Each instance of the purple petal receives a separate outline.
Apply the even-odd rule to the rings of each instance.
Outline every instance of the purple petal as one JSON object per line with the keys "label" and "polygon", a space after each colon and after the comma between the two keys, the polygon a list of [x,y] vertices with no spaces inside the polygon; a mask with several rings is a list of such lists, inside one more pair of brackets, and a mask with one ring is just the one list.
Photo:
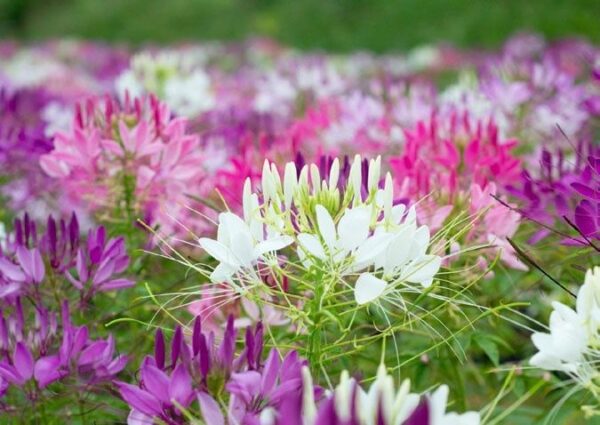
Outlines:
{"label": "purple petal", "polygon": [[198,353],[200,348],[200,337],[202,333],[201,319],[199,315],[195,319],[192,337],[192,344],[193,354],[195,357]]}
{"label": "purple petal", "polygon": [[143,384],[147,391],[151,393],[164,403],[170,403],[169,388],[170,381],[168,376],[163,372],[157,368],[152,366],[147,365],[141,368],[141,376]]}
{"label": "purple petal", "polygon": [[302,388],[302,381],[301,377],[296,379],[291,379],[280,383],[268,396],[271,403],[278,404],[283,397],[290,396],[294,396],[300,393]]}
{"label": "purple petal", "polygon": [[121,279],[116,279],[103,283],[98,286],[101,291],[106,291],[117,290],[133,286],[136,283],[133,281],[128,279],[120,278]]}
{"label": "purple petal", "polygon": [[191,377],[183,364],[179,364],[172,373],[170,380],[169,391],[170,399],[176,401],[185,408],[191,401],[193,394]]}
{"label": "purple petal", "polygon": [[77,272],[79,277],[79,281],[84,282],[86,282],[89,278],[89,272],[86,259],[82,249],[79,249],[77,254],[76,265]]}
{"label": "purple petal", "polygon": [[211,358],[210,353],[206,339],[205,335],[201,333],[199,343],[199,356],[200,370],[203,377],[206,378],[209,373],[211,366]]}
{"label": "purple petal", "polygon": [[0,377],[7,381],[11,382],[13,384],[20,386],[27,382],[23,378],[17,371],[14,367],[6,363],[0,363]]}
{"label": "purple petal", "polygon": [[34,281],[40,283],[44,279],[45,275],[45,268],[43,260],[40,253],[38,249],[31,250],[33,268],[32,272]]}
{"label": "purple petal", "polygon": [[588,186],[581,183],[575,182],[571,184],[572,188],[574,189],[582,195],[588,198],[590,198],[594,200],[600,200],[600,192]]}
{"label": "purple petal", "polygon": [[203,418],[206,425],[224,425],[225,422],[224,417],[218,404],[209,394],[203,392],[199,392],[197,396]]}
{"label": "purple petal", "polygon": [[124,369],[129,359],[126,355],[120,355],[113,360],[113,361],[108,364],[107,368],[107,372],[112,376],[116,375]]}
{"label": "purple petal", "polygon": [[234,319],[233,315],[229,315],[225,332],[223,340],[220,347],[219,353],[220,359],[222,366],[229,368],[232,362],[235,349],[236,332],[234,326]]}
{"label": "purple petal", "polygon": [[40,387],[43,388],[66,375],[67,371],[61,371],[60,366],[61,363],[60,356],[56,355],[41,357],[35,364],[34,369],[34,376]]}
{"label": "purple petal", "polygon": [[165,343],[164,336],[161,330],[159,328],[156,333],[154,354],[156,365],[160,370],[164,369],[165,361]]}
{"label": "purple petal", "polygon": [[415,409],[405,423],[407,425],[429,425],[429,416],[430,418],[428,400],[424,399]]}
{"label": "purple petal", "polygon": [[272,349],[266,362],[264,368],[262,375],[261,390],[266,394],[270,393],[276,382],[279,372],[280,366],[280,362],[278,350]]}
{"label": "purple petal", "polygon": [[174,367],[176,364],[179,357],[180,350],[183,336],[181,327],[177,325],[172,342],[171,351],[171,365]]}
{"label": "purple petal", "polygon": [[20,376],[26,381],[30,379],[33,375],[34,367],[34,360],[32,355],[27,346],[22,342],[18,342],[15,347],[13,358],[13,363]]}
{"label": "purple petal", "polygon": [[161,410],[161,405],[159,400],[151,394],[133,385],[118,381],[114,384],[116,384],[122,397],[132,408],[152,417],[160,414]]}
{"label": "purple petal", "polygon": [[127,425],[153,425],[154,421],[153,417],[145,414],[137,410],[132,409],[129,414],[127,418]]}
{"label": "purple petal", "polygon": [[227,391],[240,397],[245,403],[249,404],[256,394],[260,393],[261,374],[255,371],[246,371],[248,372],[236,373],[232,373],[231,377],[226,386]]}
{"label": "purple petal", "polygon": [[596,222],[596,218],[593,212],[593,208],[590,203],[586,201],[582,201],[575,209],[575,223],[576,225],[583,235],[588,236],[593,235],[597,230]]}
{"label": "purple petal", "polygon": [[79,365],[84,366],[82,365],[92,364],[101,358],[102,355],[108,344],[106,341],[96,341],[91,344],[82,351],[79,357],[78,362]]}
{"label": "purple petal", "polygon": [[107,280],[114,273],[115,265],[114,261],[110,258],[107,258],[101,263],[93,277],[93,285],[99,285]]}
{"label": "purple petal", "polygon": [[14,264],[5,258],[0,258],[0,272],[9,280],[17,282],[23,282],[26,280],[26,276],[20,267]]}
{"label": "purple petal", "polygon": [[0,286],[0,299],[14,295],[19,293],[21,289],[21,284],[17,282],[13,282],[8,284]]}

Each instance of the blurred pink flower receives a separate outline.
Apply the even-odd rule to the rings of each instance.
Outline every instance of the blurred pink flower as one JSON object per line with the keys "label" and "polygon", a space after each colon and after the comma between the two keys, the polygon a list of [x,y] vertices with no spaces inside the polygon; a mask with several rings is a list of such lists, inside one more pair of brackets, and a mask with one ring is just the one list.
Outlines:
{"label": "blurred pink flower", "polygon": [[142,218],[154,225],[159,224],[162,232],[170,234],[183,230],[177,221],[186,222],[191,212],[187,207],[195,204],[187,194],[202,196],[197,191],[204,176],[204,158],[198,137],[186,132],[187,121],[183,118],[172,118],[168,107],[153,97],[132,100],[127,99],[122,106],[112,99],[92,98],[77,108],[71,132],[57,132],[52,152],[41,157],[40,163],[45,172],[52,177],[59,179],[68,197],[77,204],[84,205],[92,212],[101,217],[123,210],[134,216],[126,219]]}

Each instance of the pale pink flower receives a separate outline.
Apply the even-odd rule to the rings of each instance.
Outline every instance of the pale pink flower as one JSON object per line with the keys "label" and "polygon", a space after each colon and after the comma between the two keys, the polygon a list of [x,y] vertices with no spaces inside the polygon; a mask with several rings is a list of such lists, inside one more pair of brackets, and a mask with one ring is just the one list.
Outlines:
{"label": "pale pink flower", "polygon": [[[184,231],[179,222],[190,224],[188,219],[192,214],[187,207],[195,204],[188,195],[203,196],[198,191],[204,175],[204,158],[198,137],[186,132],[187,120],[183,118],[173,118],[167,106],[152,97],[132,100],[126,99],[122,106],[113,99],[94,98],[78,106],[74,119],[72,132],[59,132],[56,136],[53,151],[41,157],[40,165],[47,174],[59,180],[68,198],[76,204],[84,206],[98,217],[113,217],[115,211],[128,211],[127,220],[141,218],[153,225],[159,225],[161,230],[168,234]],[[202,222],[195,216],[194,222]]]}

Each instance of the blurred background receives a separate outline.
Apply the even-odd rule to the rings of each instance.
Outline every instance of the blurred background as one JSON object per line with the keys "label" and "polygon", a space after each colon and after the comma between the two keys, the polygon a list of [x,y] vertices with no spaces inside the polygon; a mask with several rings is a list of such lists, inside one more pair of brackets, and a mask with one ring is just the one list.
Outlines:
{"label": "blurred background", "polygon": [[463,47],[497,47],[511,34],[521,31],[533,31],[552,39],[575,36],[583,37],[596,43],[600,42],[600,0],[305,0],[0,0],[0,37],[27,40],[69,37],[132,43],[159,42],[163,43],[190,40],[236,40],[254,36],[269,37],[288,45],[304,49],[322,49],[341,52],[358,49],[385,52],[404,49],[423,44],[444,41]]}

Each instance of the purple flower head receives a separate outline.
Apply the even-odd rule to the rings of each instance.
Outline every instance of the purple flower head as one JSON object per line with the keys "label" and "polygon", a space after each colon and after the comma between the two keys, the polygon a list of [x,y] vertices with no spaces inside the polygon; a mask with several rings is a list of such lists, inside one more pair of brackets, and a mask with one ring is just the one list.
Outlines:
{"label": "purple flower head", "polygon": [[190,338],[186,338],[181,327],[176,328],[170,346],[170,354],[165,351],[167,346],[162,330],[156,331],[154,356],[147,356],[143,361],[139,371],[140,381],[138,386],[119,381],[116,384],[121,395],[131,408],[130,420],[151,421],[158,419],[168,424],[184,423],[184,418],[179,408],[191,406],[197,400],[204,418],[212,424],[223,424],[223,415],[215,399],[221,396],[224,389],[233,388],[243,388],[244,373],[250,373],[249,378],[265,375],[261,380],[261,392],[273,402],[281,398],[277,390],[283,383],[294,379],[294,387],[301,387],[300,370],[301,366],[296,353],[292,354],[281,364],[278,353],[274,351],[263,367],[261,361],[263,328],[259,323],[254,330],[247,328],[245,340],[246,344],[239,354],[236,353],[236,334],[233,316],[229,317],[222,341],[216,344],[213,332],[206,334],[202,332],[201,318],[198,316],[195,321]]}
{"label": "purple flower head", "polygon": [[77,279],[70,272],[65,275],[77,289],[85,292],[85,298],[89,299],[96,291],[111,291],[133,286],[134,281],[117,276],[125,271],[129,264],[129,257],[126,252],[125,243],[122,237],[106,240],[106,230],[102,226],[89,232],[86,246],[78,248],[76,260]]}
{"label": "purple flower head", "polygon": [[192,387],[192,380],[185,366],[181,363],[169,374],[147,363],[140,368],[141,383],[140,387],[118,381],[116,384],[123,398],[138,416],[144,415],[152,422],[153,418],[159,418],[168,423],[180,423],[181,413],[178,408],[180,406],[186,408],[193,401],[195,393]]}
{"label": "purple flower head", "polygon": [[[272,349],[262,371],[250,370],[238,373],[233,373],[226,387],[231,395],[228,411],[229,418],[237,423],[258,423],[261,415],[266,411],[285,413],[280,407],[287,403],[291,400],[297,400],[301,397],[303,384],[302,379],[302,368],[307,362],[300,359],[295,351],[290,352],[281,362],[279,351]],[[286,418],[292,419],[286,414]]]}
{"label": "purple flower head", "polygon": [[0,354],[4,357],[0,362],[0,377],[11,384],[20,387],[33,378],[41,389],[54,382],[70,375],[89,386],[100,382],[112,380],[126,366],[127,357],[115,354],[114,338],[110,335],[107,339],[92,340],[86,326],[76,327],[71,324],[68,306],[64,302],[62,316],[62,328],[58,333],[55,316],[44,310],[36,310],[36,322],[30,328],[22,329],[23,319],[21,311],[17,309],[13,315],[0,318]]}
{"label": "purple flower head", "polygon": [[[107,239],[105,229],[101,227],[89,231],[87,242],[81,243],[77,218],[74,213],[69,220],[56,220],[50,216],[47,220],[47,226],[41,234],[32,220],[26,213],[22,219],[15,219],[14,230],[0,246],[0,299],[12,300],[17,296],[28,295],[41,302],[39,291],[33,287],[42,285],[46,277],[50,275],[59,279],[63,277],[81,292],[80,302],[87,303],[97,292],[116,290],[132,286],[135,282],[122,276],[129,264],[129,257],[126,252],[124,240],[120,237]],[[71,269],[75,269],[77,273],[73,274]]]}
{"label": "purple flower head", "polygon": [[561,151],[554,155],[544,149],[541,157],[539,170],[535,173],[523,172],[521,186],[512,186],[508,188],[511,194],[521,200],[521,207],[519,213],[544,227],[531,238],[532,244],[549,235],[556,226],[560,224],[567,230],[561,232],[565,237],[567,233],[574,236],[565,239],[565,243],[585,244],[589,241],[600,238],[600,156],[596,148],[586,144],[581,144],[578,148],[575,161],[571,166]]}

